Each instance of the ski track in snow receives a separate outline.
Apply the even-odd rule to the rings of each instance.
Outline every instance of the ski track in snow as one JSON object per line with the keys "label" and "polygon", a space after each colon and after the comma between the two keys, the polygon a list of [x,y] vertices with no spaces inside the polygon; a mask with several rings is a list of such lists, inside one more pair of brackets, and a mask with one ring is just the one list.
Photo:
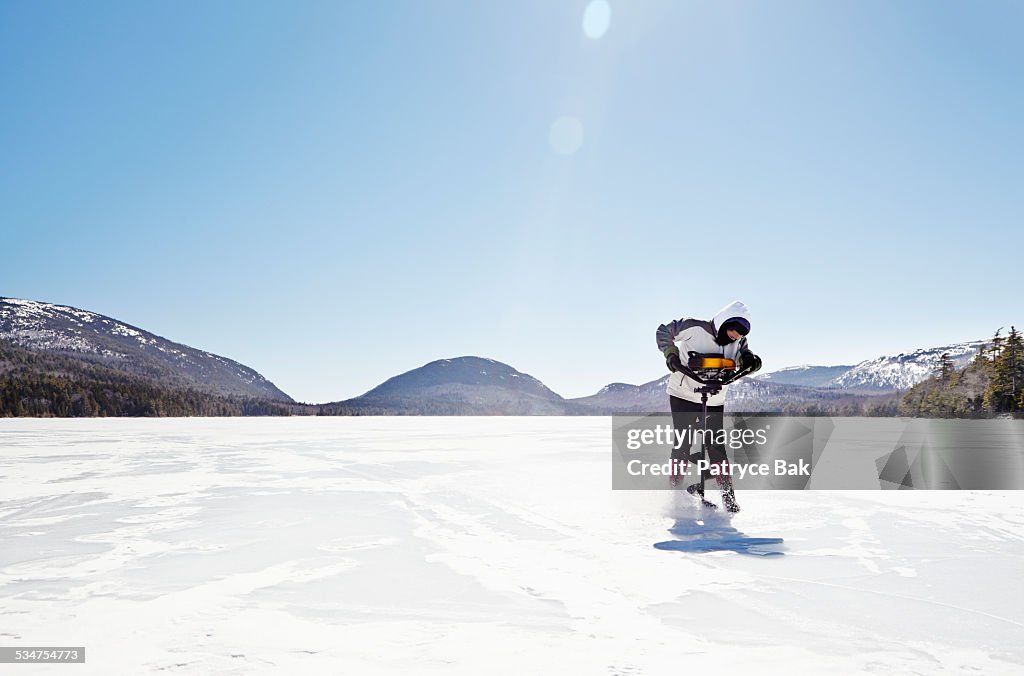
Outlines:
{"label": "ski track in snow", "polygon": [[[1012,492],[818,491],[740,492],[740,515],[704,514],[680,491],[611,491],[611,424],[608,418],[406,418],[0,420],[0,540],[0,646],[85,645],[84,673],[177,673],[654,674],[705,669],[767,673],[1020,673],[1024,666],[1024,595],[1018,582],[1024,550],[1024,494]],[[779,557],[745,556],[732,551],[700,553],[656,550],[653,543],[734,534],[753,538],[785,538]],[[35,673],[66,673],[68,666],[22,667]]]}

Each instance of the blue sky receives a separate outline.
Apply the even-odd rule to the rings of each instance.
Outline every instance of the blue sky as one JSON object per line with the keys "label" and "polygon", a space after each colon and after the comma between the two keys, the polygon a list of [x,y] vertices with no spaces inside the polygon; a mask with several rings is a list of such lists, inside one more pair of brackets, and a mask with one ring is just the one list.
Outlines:
{"label": "blue sky", "polygon": [[[1024,176],[1023,5],[1012,2],[614,2],[606,32],[594,39],[582,31],[587,2],[16,2],[0,0],[0,225],[3,237],[0,295],[70,304],[112,316],[177,341],[235,358],[257,369],[299,400],[326,401],[355,396],[393,375],[435,359],[470,354],[493,357],[533,374],[564,396],[586,396],[611,381],[646,382],[664,373],[653,339],[657,324],[682,316],[708,317],[733,298],[747,301],[754,319],[750,341],[769,369],[802,363],[852,363],[881,354],[988,336],[996,327],[1022,321],[1019,274]],[[582,139],[552,138],[553,127],[582,130]]]}

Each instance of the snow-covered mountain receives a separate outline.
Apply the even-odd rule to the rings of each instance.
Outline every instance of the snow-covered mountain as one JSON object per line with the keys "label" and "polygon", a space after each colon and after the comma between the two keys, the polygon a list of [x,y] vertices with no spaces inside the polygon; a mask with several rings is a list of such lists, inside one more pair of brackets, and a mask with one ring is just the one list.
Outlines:
{"label": "snow-covered mountain", "polygon": [[532,376],[494,359],[472,356],[438,360],[391,378],[359,397],[323,405],[326,413],[353,413],[427,415],[562,415],[583,412],[582,408],[567,401]]}
{"label": "snow-covered mountain", "polygon": [[[776,411],[804,402],[816,402],[833,405],[857,401],[870,403],[880,395],[906,389],[934,374],[943,353],[948,353],[957,369],[964,367],[987,341],[980,340],[917,350],[909,354],[887,355],[864,361],[856,365],[819,366],[813,365],[794,366],[740,380],[728,390],[727,405],[730,410],[749,411]],[[604,412],[654,412],[666,410],[668,405],[666,386],[668,374],[642,385],[614,383],[587,397],[569,400]]]}
{"label": "snow-covered mountain", "polygon": [[30,350],[65,355],[97,363],[135,375],[150,378],[164,385],[194,387],[220,395],[235,395],[291,402],[291,398],[256,371],[233,360],[164,339],[149,332],[109,317],[73,307],[29,300],[0,297],[0,339]]}
{"label": "snow-covered mountain", "polygon": [[[858,398],[856,394],[837,389],[830,389],[748,378],[744,378],[729,387],[727,394],[727,409],[731,411],[754,412],[782,411],[787,406],[811,401],[833,403],[851,398]],[[669,402],[666,390],[668,374],[661,378],[641,385],[617,383],[604,387],[594,395],[569,401],[589,407],[596,413],[645,413],[668,412]]]}
{"label": "snow-covered mountain", "polygon": [[667,411],[669,406],[666,391],[669,375],[667,374],[658,379],[641,385],[634,385],[623,383],[613,383],[606,386],[593,395],[571,400],[576,403],[599,410],[629,412],[641,412],[645,413]]}
{"label": "snow-covered mountain", "polygon": [[836,378],[853,368],[853,365],[824,366],[805,365],[788,367],[771,372],[756,375],[754,379],[762,381],[812,387],[824,387]]}
{"label": "snow-covered mountain", "polygon": [[905,390],[934,374],[938,368],[942,354],[948,353],[957,369],[964,367],[977,355],[979,350],[988,341],[978,340],[930,348],[922,348],[909,353],[903,353],[893,356],[881,356],[860,363],[828,382],[826,386],[847,389],[882,390]]}
{"label": "snow-covered mountain", "polygon": [[456,384],[478,386],[498,386],[523,393],[548,399],[562,399],[532,375],[523,373],[506,364],[493,359],[471,356],[438,360],[391,378],[363,395],[368,397],[407,394],[412,394],[423,388],[446,384]]}

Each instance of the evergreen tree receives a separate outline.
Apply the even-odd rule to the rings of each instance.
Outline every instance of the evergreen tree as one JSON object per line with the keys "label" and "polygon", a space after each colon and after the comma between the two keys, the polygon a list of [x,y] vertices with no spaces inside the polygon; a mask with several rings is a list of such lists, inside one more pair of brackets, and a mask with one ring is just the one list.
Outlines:
{"label": "evergreen tree", "polygon": [[947,386],[950,384],[950,377],[955,373],[955,368],[949,353],[943,353],[940,358],[938,373],[943,384]]}
{"label": "evergreen tree", "polygon": [[1009,334],[999,344],[999,352],[994,355],[990,365],[990,381],[984,396],[984,406],[995,413],[1013,412],[1021,409],[1021,393],[1024,388],[1024,340],[1013,326]]}
{"label": "evergreen tree", "polygon": [[1000,327],[995,333],[991,341],[981,349],[978,359],[985,371],[986,376],[991,378],[993,374],[993,369],[996,359],[1001,352],[1004,339],[1001,335],[1002,327]]}

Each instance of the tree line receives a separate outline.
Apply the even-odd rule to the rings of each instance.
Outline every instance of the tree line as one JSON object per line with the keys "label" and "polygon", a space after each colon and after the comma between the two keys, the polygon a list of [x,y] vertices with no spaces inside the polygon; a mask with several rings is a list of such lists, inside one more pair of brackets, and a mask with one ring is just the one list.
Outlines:
{"label": "tree line", "polygon": [[1024,339],[1012,325],[1009,334],[1002,336],[1002,329],[997,330],[992,340],[981,348],[977,356],[962,369],[956,369],[949,354],[942,354],[938,368],[932,376],[908,390],[900,400],[899,414],[904,416],[949,418],[954,417],[990,417],[1003,414],[1020,414],[1024,409]]}
{"label": "tree line", "polygon": [[103,365],[50,353],[34,352],[0,340],[0,417],[112,417],[119,416],[136,417],[289,415],[292,407],[282,403],[235,396],[217,395],[192,388],[167,387],[154,380],[125,373]]}

